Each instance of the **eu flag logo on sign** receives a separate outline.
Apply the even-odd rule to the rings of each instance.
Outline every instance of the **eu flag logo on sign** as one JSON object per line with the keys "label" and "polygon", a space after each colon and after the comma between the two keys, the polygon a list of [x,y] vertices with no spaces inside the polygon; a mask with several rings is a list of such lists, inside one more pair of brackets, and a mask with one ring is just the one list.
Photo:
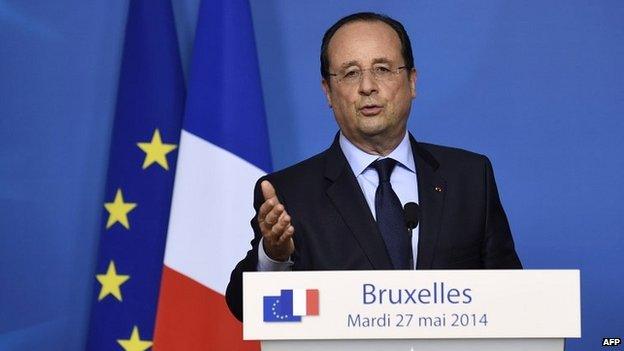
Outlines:
{"label": "eu flag logo on sign", "polygon": [[264,296],[263,300],[264,322],[300,322],[302,317],[293,315],[293,290],[281,290],[281,296]]}
{"label": "eu flag logo on sign", "polygon": [[300,322],[302,316],[319,316],[319,290],[315,289],[290,289],[288,290],[281,290],[281,296],[264,296],[264,302],[263,306],[264,314],[264,322]]}

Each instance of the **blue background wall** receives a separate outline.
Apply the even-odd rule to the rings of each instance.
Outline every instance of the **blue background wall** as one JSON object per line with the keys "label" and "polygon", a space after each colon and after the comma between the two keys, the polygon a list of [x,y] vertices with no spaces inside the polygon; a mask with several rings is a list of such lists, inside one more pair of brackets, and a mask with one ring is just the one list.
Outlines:
{"label": "blue background wall", "polygon": [[[624,1],[384,1],[255,1],[252,5],[274,164],[279,169],[326,148],[337,128],[321,92],[318,64],[319,41],[325,29],[341,16],[364,9],[387,13],[403,22],[410,33],[419,74],[418,95],[412,110],[409,127],[420,140],[460,147],[487,154],[493,162],[501,196],[512,226],[520,256],[527,268],[582,268],[583,339],[568,342],[568,350],[598,349],[603,336],[624,336],[624,286],[623,191],[624,161]],[[82,350],[92,289],[108,152],[126,12],[127,1],[0,1],[0,350]],[[173,0],[183,63],[189,63],[199,0]]]}

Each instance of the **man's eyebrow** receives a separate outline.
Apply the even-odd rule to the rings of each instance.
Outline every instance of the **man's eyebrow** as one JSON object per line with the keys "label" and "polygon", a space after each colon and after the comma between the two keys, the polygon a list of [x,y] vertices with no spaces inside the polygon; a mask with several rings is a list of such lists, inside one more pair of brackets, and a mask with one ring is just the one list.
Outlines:
{"label": "man's eyebrow", "polygon": [[[343,70],[345,69],[352,66],[360,66],[360,62],[356,60],[352,60],[342,64],[339,68]],[[389,64],[393,61],[389,59],[384,57],[379,57],[381,58],[377,58],[373,59],[372,64],[386,63]]]}
{"label": "man's eyebrow", "polygon": [[356,66],[359,65],[359,62],[355,60],[351,60],[351,61],[346,62],[342,64],[341,63],[340,69],[345,69],[352,66]]}
{"label": "man's eyebrow", "polygon": [[377,58],[373,59],[373,64],[380,63],[392,63],[392,60],[391,60],[387,58],[383,57],[384,58]]}

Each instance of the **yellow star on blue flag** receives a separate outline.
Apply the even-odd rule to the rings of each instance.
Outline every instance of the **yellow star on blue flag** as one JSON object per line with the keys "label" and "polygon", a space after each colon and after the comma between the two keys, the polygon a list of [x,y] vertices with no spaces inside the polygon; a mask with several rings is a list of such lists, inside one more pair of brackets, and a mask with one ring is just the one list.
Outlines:
{"label": "yellow star on blue flag", "polygon": [[150,348],[154,344],[148,340],[141,340],[140,337],[138,327],[134,325],[131,335],[129,339],[118,339],[117,341],[122,347],[126,351],[144,351]]}
{"label": "yellow star on blue flag", "polygon": [[103,300],[106,296],[111,295],[115,297],[118,301],[122,301],[122,296],[120,288],[122,284],[126,282],[130,277],[129,275],[123,275],[117,274],[115,263],[111,259],[106,273],[96,275],[96,279],[100,282],[102,286],[98,297],[98,301]]}
{"label": "yellow star on blue flag", "polygon": [[117,189],[114,201],[113,202],[105,203],[104,208],[109,212],[109,216],[107,221],[106,228],[109,229],[113,225],[118,222],[128,230],[130,226],[128,219],[128,213],[134,209],[138,205],[135,203],[129,203],[124,201],[123,195],[121,189]]}
{"label": "yellow star on blue flag", "polygon": [[137,143],[138,147],[146,153],[142,168],[145,169],[156,162],[158,164],[166,170],[169,170],[169,167],[166,155],[170,152],[177,148],[176,144],[163,143],[161,137],[160,133],[157,128],[154,132],[151,142],[141,142]]}

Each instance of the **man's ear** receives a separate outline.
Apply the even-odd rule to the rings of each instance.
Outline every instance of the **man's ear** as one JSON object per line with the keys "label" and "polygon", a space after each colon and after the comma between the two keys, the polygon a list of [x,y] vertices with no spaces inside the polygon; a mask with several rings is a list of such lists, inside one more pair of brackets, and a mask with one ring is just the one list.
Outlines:
{"label": "man's ear", "polygon": [[331,94],[331,89],[329,81],[325,79],[322,79],[321,82],[322,89],[326,97],[328,104],[330,108],[332,107]]}
{"label": "man's ear", "polygon": [[415,98],[417,94],[416,86],[417,78],[417,70],[414,68],[413,67],[409,74],[409,79],[410,87],[412,98]]}

